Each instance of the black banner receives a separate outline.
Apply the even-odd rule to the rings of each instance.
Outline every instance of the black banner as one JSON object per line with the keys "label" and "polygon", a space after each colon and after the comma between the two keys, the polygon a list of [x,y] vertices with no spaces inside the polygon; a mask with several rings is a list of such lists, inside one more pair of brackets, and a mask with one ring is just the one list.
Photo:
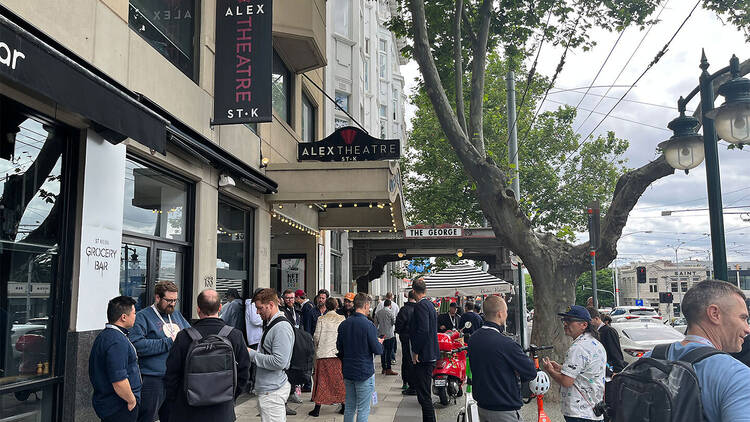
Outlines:
{"label": "black banner", "polygon": [[215,51],[214,118],[212,123],[217,125],[265,122],[272,122],[272,96],[271,92],[272,66],[272,0],[217,0]]}
{"label": "black banner", "polygon": [[312,143],[298,143],[298,161],[364,161],[395,160],[400,158],[400,139],[394,139],[390,140],[374,138],[357,127],[348,126],[339,129],[323,140]]}

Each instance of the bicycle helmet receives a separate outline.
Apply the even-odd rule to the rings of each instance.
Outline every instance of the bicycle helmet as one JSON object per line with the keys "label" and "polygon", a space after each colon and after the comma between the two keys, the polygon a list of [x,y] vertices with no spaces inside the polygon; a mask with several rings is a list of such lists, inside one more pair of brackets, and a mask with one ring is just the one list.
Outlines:
{"label": "bicycle helmet", "polygon": [[550,381],[548,375],[542,371],[538,371],[535,378],[529,382],[529,387],[532,393],[540,396],[545,394],[549,390],[550,386]]}

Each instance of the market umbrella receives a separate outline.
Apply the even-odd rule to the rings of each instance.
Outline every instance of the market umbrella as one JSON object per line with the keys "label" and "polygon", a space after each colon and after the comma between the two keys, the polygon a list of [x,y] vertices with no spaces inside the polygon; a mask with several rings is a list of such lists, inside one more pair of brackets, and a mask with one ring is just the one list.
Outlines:
{"label": "market umbrella", "polygon": [[427,294],[432,297],[467,296],[487,295],[511,293],[514,290],[512,284],[489,274],[485,272],[473,265],[467,264],[459,264],[455,265],[451,265],[440,271],[423,278],[427,288]]}

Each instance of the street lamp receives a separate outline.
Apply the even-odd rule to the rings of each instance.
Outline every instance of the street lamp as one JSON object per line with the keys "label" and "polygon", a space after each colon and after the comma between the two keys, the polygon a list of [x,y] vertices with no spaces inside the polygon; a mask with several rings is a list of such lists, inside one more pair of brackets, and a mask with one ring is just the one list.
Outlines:
{"label": "street lamp", "polygon": [[[681,114],[667,126],[675,132],[673,137],[659,145],[663,152],[667,161],[673,168],[687,171],[697,166],[705,157],[706,167],[707,185],[714,273],[716,279],[727,280],[727,268],[719,166],[717,140],[717,130],[721,130],[718,136],[727,141],[740,144],[750,142],[750,81],[740,77],[739,59],[733,55],[728,66],[712,74],[707,73],[709,65],[703,50],[700,65],[702,71],[699,80],[699,85],[687,97],[678,99],[678,110]],[[685,115],[686,104],[700,92],[702,116],[703,136],[697,134],[697,119]],[[726,101],[719,109],[714,110],[713,80],[729,72],[733,78],[719,87],[719,94],[725,97]],[[703,146],[702,151],[699,144],[702,137]]]}

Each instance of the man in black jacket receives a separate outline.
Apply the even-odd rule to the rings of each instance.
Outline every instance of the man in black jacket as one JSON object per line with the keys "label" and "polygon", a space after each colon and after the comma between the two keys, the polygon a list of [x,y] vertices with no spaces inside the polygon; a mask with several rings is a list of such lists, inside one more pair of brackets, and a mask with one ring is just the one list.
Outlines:
{"label": "man in black jacket", "polygon": [[399,336],[402,347],[402,359],[401,374],[403,382],[403,389],[402,394],[407,395],[417,395],[413,386],[413,382],[409,378],[413,365],[411,355],[411,351],[409,343],[409,337],[410,321],[413,315],[416,302],[413,290],[408,293],[408,300],[399,311],[396,318],[395,331]]}
{"label": "man in black jacket", "polygon": [[468,358],[471,365],[473,392],[478,405],[480,421],[510,421],[520,420],[519,409],[523,406],[518,381],[527,382],[535,378],[537,372],[533,362],[523,351],[520,345],[502,333],[507,317],[507,305],[500,296],[491,296],[484,301],[485,318],[484,325],[472,334],[469,340]]}
{"label": "man in black jacket", "polygon": [[600,341],[604,347],[607,354],[607,375],[610,376],[614,373],[619,373],[627,365],[623,357],[621,346],[619,339],[619,335],[615,329],[603,323],[597,309],[592,307],[587,307],[587,311],[591,317],[591,325],[598,328],[598,332],[600,337]]}
{"label": "man in black jacket", "polygon": [[422,409],[423,422],[435,421],[436,417],[431,395],[431,388],[432,374],[439,356],[439,350],[437,336],[437,314],[431,301],[426,298],[426,286],[423,280],[416,280],[412,285],[416,303],[409,328],[409,337],[412,359],[414,366],[410,377],[413,382],[417,397]]}
{"label": "man in black jacket", "polygon": [[[189,405],[183,387],[183,379],[185,362],[192,340],[186,330],[182,330],[177,335],[166,362],[166,372],[164,378],[166,390],[166,403],[171,403],[170,420],[175,421],[203,421],[230,422],[236,419],[234,409],[235,401],[231,400],[217,405],[196,407]],[[192,326],[204,337],[219,333],[226,324],[218,316],[221,305],[220,297],[215,290],[208,289],[201,292],[197,299],[197,310],[200,320]],[[237,386],[235,394],[235,398],[241,393],[249,377],[250,359],[242,333],[236,329],[232,329],[228,337],[232,345],[237,368]]]}
{"label": "man in black jacket", "polygon": [[[481,316],[474,312],[475,307],[473,302],[467,301],[464,306],[465,311],[464,314],[460,317],[459,322],[457,329],[461,331],[465,335],[470,335],[480,328],[483,324],[483,320]],[[467,328],[465,326],[467,322],[471,322],[471,327]]]}
{"label": "man in black jacket", "polygon": [[451,302],[449,306],[449,312],[440,314],[437,321],[438,331],[442,333],[446,331],[458,328],[458,322],[460,317],[457,312],[459,308],[455,302]]}

